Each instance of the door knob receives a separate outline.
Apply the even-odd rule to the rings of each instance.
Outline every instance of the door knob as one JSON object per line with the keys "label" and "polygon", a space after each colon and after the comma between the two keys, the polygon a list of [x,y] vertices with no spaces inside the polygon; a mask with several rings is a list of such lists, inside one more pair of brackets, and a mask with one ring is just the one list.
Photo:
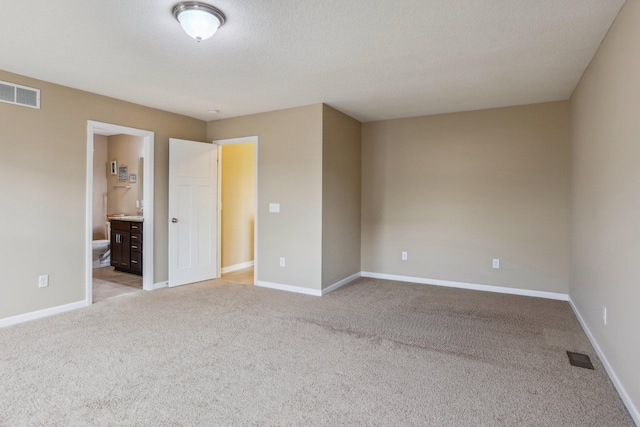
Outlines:
{"label": "door knob", "polygon": [[178,219],[176,218],[172,218],[171,222],[173,223],[177,223],[178,221]]}

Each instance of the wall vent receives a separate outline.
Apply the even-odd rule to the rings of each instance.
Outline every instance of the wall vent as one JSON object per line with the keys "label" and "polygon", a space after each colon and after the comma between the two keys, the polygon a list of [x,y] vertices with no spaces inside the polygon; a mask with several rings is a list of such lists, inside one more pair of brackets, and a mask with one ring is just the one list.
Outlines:
{"label": "wall vent", "polygon": [[7,82],[0,81],[0,102],[8,103],[18,105],[40,109],[40,90]]}

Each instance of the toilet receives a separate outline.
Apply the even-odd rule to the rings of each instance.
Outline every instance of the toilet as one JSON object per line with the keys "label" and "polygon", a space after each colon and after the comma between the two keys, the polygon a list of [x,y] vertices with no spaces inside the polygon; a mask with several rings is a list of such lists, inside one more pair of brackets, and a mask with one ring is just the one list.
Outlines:
{"label": "toilet", "polygon": [[[105,240],[92,240],[92,250],[93,254],[92,259],[92,268],[97,268],[106,267],[110,266],[110,240],[103,239]],[[110,236],[110,224],[111,223],[107,222],[106,227],[106,236]]]}

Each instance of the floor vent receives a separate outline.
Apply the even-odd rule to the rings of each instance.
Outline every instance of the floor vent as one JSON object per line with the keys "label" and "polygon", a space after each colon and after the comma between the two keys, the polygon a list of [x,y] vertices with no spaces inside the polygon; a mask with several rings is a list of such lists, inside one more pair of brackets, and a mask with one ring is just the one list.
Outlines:
{"label": "floor vent", "polygon": [[40,90],[28,87],[22,86],[7,82],[0,81],[0,102],[8,103],[18,105],[40,109]]}
{"label": "floor vent", "polygon": [[588,369],[594,370],[593,366],[588,355],[577,353],[567,351],[568,358],[571,365]]}

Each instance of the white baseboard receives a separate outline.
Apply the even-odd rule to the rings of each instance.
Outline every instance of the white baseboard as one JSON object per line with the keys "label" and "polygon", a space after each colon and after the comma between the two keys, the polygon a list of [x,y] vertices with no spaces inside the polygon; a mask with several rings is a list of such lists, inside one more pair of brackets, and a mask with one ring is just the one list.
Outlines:
{"label": "white baseboard", "polygon": [[153,286],[153,290],[155,290],[168,287],[168,281],[164,281],[162,282],[154,283]]}
{"label": "white baseboard", "polygon": [[255,286],[286,291],[291,292],[304,294],[309,295],[318,296],[322,296],[322,291],[320,290],[313,289],[295,286],[281,284],[269,282],[261,281],[256,281]]}
{"label": "white baseboard", "polygon": [[249,262],[245,262],[221,268],[221,273],[224,274],[243,269],[251,267],[255,266],[254,265],[254,261],[247,261]]}
{"label": "white baseboard", "polygon": [[628,394],[602,350],[588,327],[579,311],[571,299],[569,298],[569,303],[577,318],[581,326],[595,350],[598,356],[610,378],[622,400],[634,421],[636,425],[640,426],[640,411],[635,407]]}
{"label": "white baseboard", "polygon": [[67,304],[18,315],[2,319],[0,319],[0,328],[28,321],[50,316],[74,310],[85,307],[89,305],[86,300],[76,302]]}
{"label": "white baseboard", "polygon": [[568,294],[513,288],[486,285],[474,284],[442,280],[385,274],[380,273],[366,272],[362,271],[360,276],[364,277],[389,280],[406,282],[431,285],[466,289],[491,292],[527,296],[566,301],[568,301]]}
{"label": "white baseboard", "polygon": [[323,296],[331,292],[352,281],[360,277],[361,277],[362,272],[359,272],[337,282],[326,288],[321,291],[321,295]]}
{"label": "white baseboard", "polygon": [[286,291],[317,296],[322,296],[360,277],[364,277],[413,283],[466,289],[500,293],[535,297],[558,300],[569,301],[568,294],[512,288],[466,283],[432,279],[367,272],[363,271],[352,275],[322,290],[311,289],[302,287],[294,286],[262,281],[257,281],[256,286]]}

